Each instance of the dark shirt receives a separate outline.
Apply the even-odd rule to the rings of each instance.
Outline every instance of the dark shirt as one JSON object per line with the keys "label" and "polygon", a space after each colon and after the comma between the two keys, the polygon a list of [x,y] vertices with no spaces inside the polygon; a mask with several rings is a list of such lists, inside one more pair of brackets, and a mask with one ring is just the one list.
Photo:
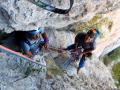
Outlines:
{"label": "dark shirt", "polygon": [[40,43],[44,42],[43,39],[39,38],[41,39],[35,40],[29,40],[31,39],[24,40],[20,42],[21,48],[22,48],[24,52],[29,52],[29,51],[33,52],[31,53],[35,55],[36,54],[40,51],[39,50]]}

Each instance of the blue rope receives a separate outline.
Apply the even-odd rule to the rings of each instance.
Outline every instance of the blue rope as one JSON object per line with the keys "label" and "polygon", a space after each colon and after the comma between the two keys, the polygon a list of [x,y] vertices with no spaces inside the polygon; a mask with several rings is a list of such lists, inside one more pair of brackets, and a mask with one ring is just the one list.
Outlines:
{"label": "blue rope", "polygon": [[60,9],[50,5],[39,0],[37,1],[31,0],[27,0],[38,6],[49,11],[56,13],[63,14],[67,14],[71,9],[73,5],[74,1],[75,0],[70,0],[70,7],[67,9]]}

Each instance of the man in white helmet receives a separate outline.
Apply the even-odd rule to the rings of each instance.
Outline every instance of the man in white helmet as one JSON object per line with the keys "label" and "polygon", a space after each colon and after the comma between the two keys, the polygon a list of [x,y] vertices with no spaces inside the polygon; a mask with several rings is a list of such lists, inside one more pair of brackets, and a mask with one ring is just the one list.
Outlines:
{"label": "man in white helmet", "polygon": [[19,44],[22,49],[24,52],[28,57],[31,57],[37,54],[42,47],[44,46],[45,49],[48,49],[48,42],[49,42],[47,34],[44,30],[45,29],[39,28],[37,28],[37,29],[25,32],[25,37],[23,37],[20,41],[19,39]]}

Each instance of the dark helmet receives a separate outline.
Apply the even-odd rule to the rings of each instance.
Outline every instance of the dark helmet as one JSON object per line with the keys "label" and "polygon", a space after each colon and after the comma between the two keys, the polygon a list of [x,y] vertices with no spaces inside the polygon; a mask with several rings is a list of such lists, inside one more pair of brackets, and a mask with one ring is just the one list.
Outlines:
{"label": "dark helmet", "polygon": [[94,28],[90,30],[87,32],[87,36],[88,35],[92,38],[96,35],[97,29]]}

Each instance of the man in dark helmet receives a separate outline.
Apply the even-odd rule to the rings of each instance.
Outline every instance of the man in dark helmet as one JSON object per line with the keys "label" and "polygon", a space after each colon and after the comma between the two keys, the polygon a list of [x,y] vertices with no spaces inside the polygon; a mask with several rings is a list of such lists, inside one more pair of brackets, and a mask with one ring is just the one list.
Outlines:
{"label": "man in dark helmet", "polygon": [[25,34],[26,35],[22,38],[23,39],[19,41],[19,44],[22,49],[27,56],[30,57],[31,57],[38,53],[40,49],[44,46],[46,50],[48,47],[48,40],[49,42],[47,34],[44,30],[43,28],[38,28],[30,31],[26,31]]}
{"label": "man in dark helmet", "polygon": [[71,45],[64,49],[62,50],[69,50],[77,53],[74,54],[78,53],[76,54],[78,54],[77,57],[78,59],[78,56],[80,60],[79,64],[79,67],[77,69],[77,74],[79,72],[80,68],[84,67],[85,61],[85,57],[90,57],[92,54],[92,52],[95,48],[95,41],[96,39],[99,35],[100,34],[98,30],[94,28],[90,30],[86,33],[79,33],[76,35],[74,44]]}

